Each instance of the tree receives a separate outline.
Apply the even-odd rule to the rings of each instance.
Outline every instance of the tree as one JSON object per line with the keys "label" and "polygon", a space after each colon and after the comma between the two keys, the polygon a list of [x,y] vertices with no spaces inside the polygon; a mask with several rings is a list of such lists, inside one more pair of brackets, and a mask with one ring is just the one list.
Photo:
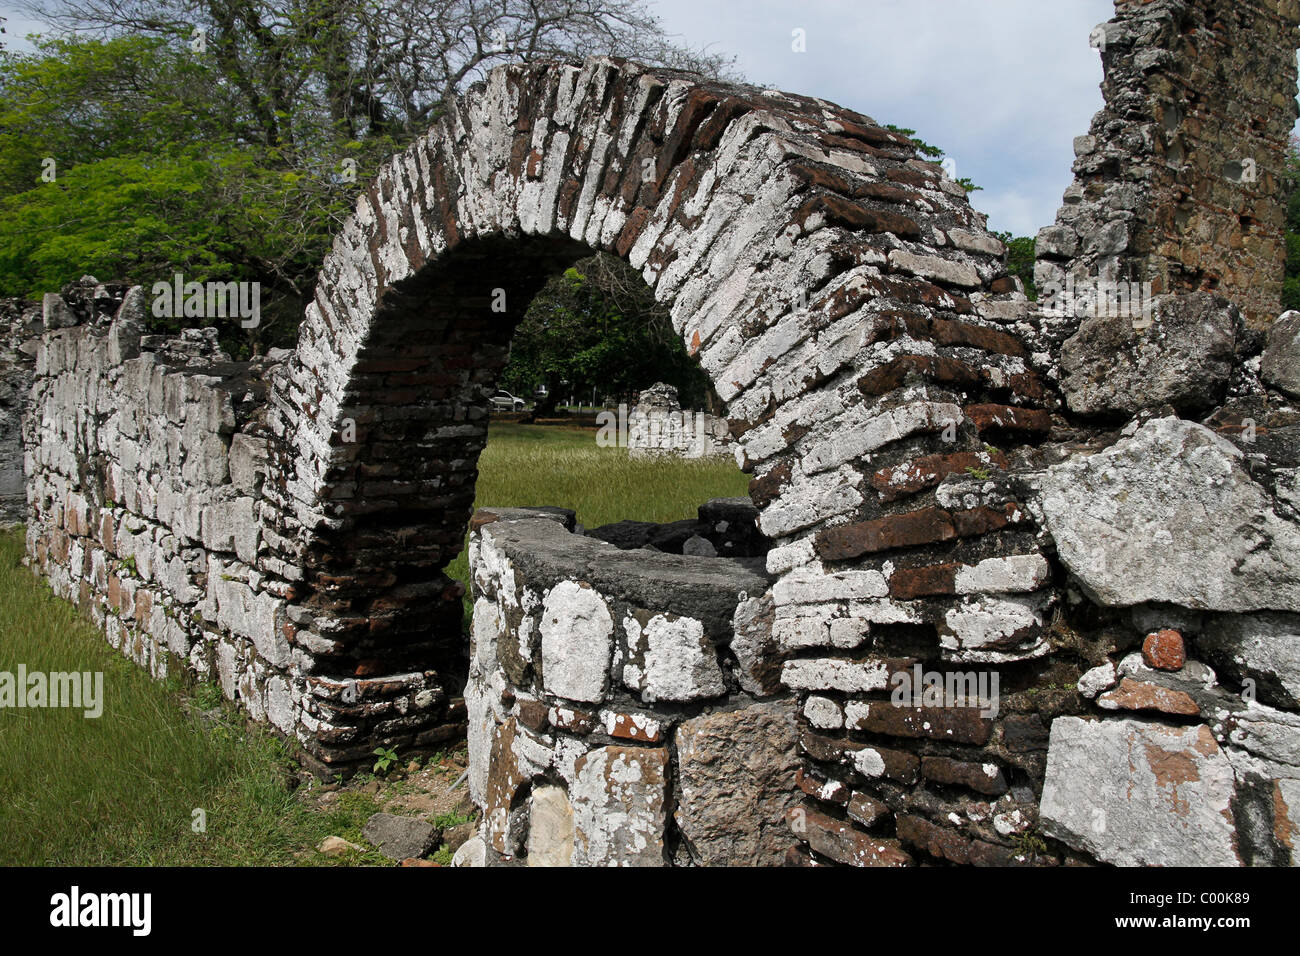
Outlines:
{"label": "tree", "polygon": [[498,62],[607,53],[715,73],[727,68],[722,58],[677,46],[638,0],[163,0],[31,0],[20,7],[70,33],[39,43],[37,53],[0,55],[0,295],[33,295],[88,272],[150,284],[182,271],[187,280],[241,280],[261,283],[263,324],[249,331],[232,322],[221,325],[223,344],[238,356],[291,342],[330,242],[379,163],[427,129],[453,95]]}
{"label": "tree", "polygon": [[1021,278],[1027,297],[1031,300],[1037,300],[1037,295],[1034,280],[1034,272],[1036,241],[1035,237],[1016,237],[1009,231],[994,233],[1006,246],[1008,250],[1007,268],[1009,273]]}
{"label": "tree", "polygon": [[632,394],[660,380],[677,387],[684,407],[712,405],[710,380],[696,361],[688,355],[669,321],[668,312],[629,264],[607,254],[598,254],[583,260],[548,282],[531,303],[512,340],[510,359],[500,378],[501,386],[518,394],[530,394],[537,385],[544,384],[548,391],[536,414],[547,414],[568,395],[607,395],[630,401]]}
{"label": "tree", "polygon": [[252,131],[270,146],[305,146],[304,140],[320,139],[320,129],[347,140],[387,135],[403,141],[425,130],[452,97],[499,62],[561,59],[600,52],[715,75],[729,65],[722,57],[677,45],[639,0],[248,0],[23,0],[18,6],[62,28],[110,37],[127,35],[186,41],[198,56],[209,56],[241,102]]}
{"label": "tree", "polygon": [[1300,310],[1300,141],[1293,135],[1289,143],[1287,158],[1287,180],[1288,192],[1284,233],[1286,248],[1286,258],[1282,306],[1284,310]]}

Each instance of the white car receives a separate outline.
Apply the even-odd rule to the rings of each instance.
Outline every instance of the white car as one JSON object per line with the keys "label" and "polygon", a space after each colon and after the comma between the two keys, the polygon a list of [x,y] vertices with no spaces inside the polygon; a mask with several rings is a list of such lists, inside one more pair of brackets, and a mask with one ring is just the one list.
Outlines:
{"label": "white car", "polygon": [[493,408],[500,410],[513,411],[521,411],[525,409],[526,403],[523,399],[515,396],[504,390],[498,390],[491,396],[489,401]]}

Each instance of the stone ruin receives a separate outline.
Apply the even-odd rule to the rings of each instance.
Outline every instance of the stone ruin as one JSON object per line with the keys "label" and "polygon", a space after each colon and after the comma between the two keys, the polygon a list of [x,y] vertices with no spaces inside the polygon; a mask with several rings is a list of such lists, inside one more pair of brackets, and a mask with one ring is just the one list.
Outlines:
{"label": "stone ruin", "polygon": [[663,383],[657,383],[640,393],[637,403],[628,414],[627,447],[631,458],[667,456],[691,459],[735,456],[739,446],[731,438],[727,420],[701,411],[684,410],[679,402],[677,388]]}
{"label": "stone ruin", "polygon": [[[1107,104],[1083,140],[1058,221],[1040,236],[1036,277],[1048,296],[1031,304],[965,192],[895,132],[822,100],[608,60],[499,67],[378,175],[335,240],[293,352],[233,363],[200,331],[166,339],[141,335],[145,291],[82,281],[33,309],[9,307],[0,440],[13,475],[13,395],[23,393],[28,552],[32,569],[97,619],[113,646],[156,673],[184,667],[299,741],[322,772],[352,766],[379,745],[418,750],[467,736],[482,833],[460,855],[468,863],[689,864],[1295,864],[1300,763],[1300,315],[1278,313],[1285,136],[1296,118],[1295,1],[1123,0],[1100,33]],[[676,528],[626,522],[585,533],[557,509],[471,511],[494,379],[507,358],[512,324],[489,308],[502,292],[516,321],[545,278],[596,249],[623,257],[641,272],[726,405],[753,503],[713,502]],[[443,571],[470,531],[473,610],[469,647],[461,632],[462,590]],[[1149,311],[1106,283],[1151,284]]]}

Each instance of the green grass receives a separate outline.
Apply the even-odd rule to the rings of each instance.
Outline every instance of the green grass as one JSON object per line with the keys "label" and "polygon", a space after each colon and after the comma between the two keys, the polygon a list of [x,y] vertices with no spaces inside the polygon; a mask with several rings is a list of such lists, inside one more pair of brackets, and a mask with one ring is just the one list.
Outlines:
{"label": "green grass", "polygon": [[[108,647],[100,631],[20,564],[24,546],[21,533],[0,533],[0,671],[79,671],[104,672],[103,716],[87,720],[81,710],[0,708],[0,865],[264,865],[389,863],[373,851],[330,860],[310,851],[332,834],[364,846],[360,827],[380,805],[367,794],[343,790],[329,810],[314,809],[294,795],[290,784],[298,768],[291,747],[263,727],[250,727],[211,684],[183,686],[175,676],[161,683]],[[664,522],[693,516],[699,504],[711,497],[745,495],[748,481],[730,462],[630,461],[625,450],[598,448],[591,430],[498,423],[480,462],[478,506],[556,505],[573,509],[588,528],[626,518]],[[463,581],[469,576],[464,554],[448,570]],[[206,813],[206,832],[193,832],[194,810]]]}
{"label": "green grass", "polygon": [[[548,505],[574,509],[579,523],[590,529],[624,519],[663,522],[695,517],[699,505],[712,498],[747,496],[749,478],[730,460],[630,459],[626,449],[597,447],[594,430],[556,426],[535,426],[496,422],[490,425],[489,442],[480,458],[475,507],[519,507]],[[468,583],[468,557],[464,551],[448,565],[447,574]]]}
{"label": "green grass", "polygon": [[[206,684],[186,692],[173,677],[160,683],[109,647],[99,630],[19,564],[24,545],[20,534],[0,534],[0,671],[71,671],[103,672],[103,715],[89,719],[77,710],[0,708],[0,865],[281,865],[298,863],[295,852],[311,849],[331,833],[360,843],[360,828],[377,806],[364,795],[344,793],[331,811],[312,811],[292,794],[289,781],[296,766],[287,744],[263,728],[252,728]],[[331,861],[312,853],[306,859],[310,862],[387,862],[376,854]],[[206,813],[206,832],[194,832],[196,808]]]}

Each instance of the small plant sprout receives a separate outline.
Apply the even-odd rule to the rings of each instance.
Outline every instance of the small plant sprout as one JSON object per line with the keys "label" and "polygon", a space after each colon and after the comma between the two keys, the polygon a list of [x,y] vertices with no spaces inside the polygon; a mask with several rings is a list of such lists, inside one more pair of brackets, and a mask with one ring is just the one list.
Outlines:
{"label": "small plant sprout", "polygon": [[391,766],[398,761],[398,757],[395,748],[378,747],[372,752],[377,758],[374,764],[373,771],[376,775],[386,775]]}

